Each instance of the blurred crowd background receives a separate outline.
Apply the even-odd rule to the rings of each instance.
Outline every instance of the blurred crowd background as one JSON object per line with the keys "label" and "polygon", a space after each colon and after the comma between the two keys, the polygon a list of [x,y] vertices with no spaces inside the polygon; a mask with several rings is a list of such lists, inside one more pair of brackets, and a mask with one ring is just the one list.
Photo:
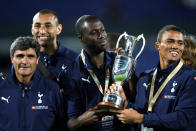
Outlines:
{"label": "blurred crowd background", "polygon": [[[125,31],[131,35],[137,36],[143,33],[146,40],[146,46],[143,52],[137,61],[136,70],[137,75],[146,69],[150,68],[156,64],[158,60],[158,56],[157,52],[154,47],[154,43],[156,42],[156,36],[161,27],[169,24],[173,24],[181,27],[188,33],[195,35],[196,31],[196,0],[20,0],[16,1],[6,0],[2,0],[0,7],[0,60],[1,62],[0,67],[0,71],[7,75],[10,65],[9,52],[9,48],[14,39],[19,36],[31,36],[31,29],[32,19],[35,13],[42,9],[50,9],[56,12],[59,18],[61,24],[63,24],[63,32],[59,35],[59,39],[65,46],[74,50],[80,53],[81,45],[75,34],[74,25],[77,19],[82,15],[87,14],[96,16],[102,20],[108,33],[122,33]],[[141,46],[140,41],[136,48],[135,53]]]}

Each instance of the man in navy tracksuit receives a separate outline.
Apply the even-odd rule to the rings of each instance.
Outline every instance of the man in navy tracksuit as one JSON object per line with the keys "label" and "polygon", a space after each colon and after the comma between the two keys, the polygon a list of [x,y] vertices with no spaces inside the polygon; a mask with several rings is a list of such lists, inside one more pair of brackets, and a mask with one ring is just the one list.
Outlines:
{"label": "man in navy tracksuit", "polygon": [[[47,69],[51,74],[52,72],[52,78],[50,77],[48,77],[52,79],[56,80],[56,79],[62,71],[67,69],[67,68],[73,61],[77,56],[79,54],[74,51],[65,47],[59,42],[57,42],[57,36],[61,33],[62,29],[62,25],[60,24],[57,16],[55,12],[52,11],[47,9],[44,9],[35,14],[34,18],[33,16],[32,30],[32,34],[37,41],[40,45],[40,59],[43,64]],[[40,63],[38,66],[39,70],[40,68]]]}
{"label": "man in navy tracksuit", "polygon": [[139,123],[136,130],[148,131],[157,130],[157,131],[164,130],[196,130],[196,72],[191,68],[183,64],[180,59],[182,55],[184,48],[184,43],[183,34],[180,28],[172,25],[169,25],[162,28],[159,33],[155,46],[159,53],[160,57],[160,61],[156,68],[147,71],[141,74],[139,80],[137,84],[137,91],[136,100],[134,104],[130,103],[129,106],[131,108],[119,111],[117,116],[122,122],[127,124],[134,123]]}
{"label": "man in navy tracksuit", "polygon": [[10,50],[10,55],[11,61],[13,65],[10,76],[0,84],[0,130],[7,131],[65,131],[65,119],[62,98],[59,87],[56,83],[40,74],[36,71],[36,67],[39,59],[39,53],[40,47],[38,43],[34,39],[30,37],[18,37],[12,44]]}
{"label": "man in navy tracksuit", "polygon": [[114,115],[108,114],[105,117],[103,110],[97,108],[97,104],[102,101],[103,97],[109,86],[113,82],[111,73],[114,59],[114,53],[105,51],[107,46],[106,44],[107,42],[106,38],[107,36],[105,29],[101,21],[97,18],[93,16],[88,15],[84,15],[79,18],[75,25],[76,29],[77,35],[81,42],[83,47],[81,53],[67,71],[63,79],[62,77],[61,83],[64,87],[65,99],[68,105],[68,128],[76,130],[94,131],[105,130],[109,131],[112,130],[125,130],[125,127],[122,127],[122,123],[112,116]]}

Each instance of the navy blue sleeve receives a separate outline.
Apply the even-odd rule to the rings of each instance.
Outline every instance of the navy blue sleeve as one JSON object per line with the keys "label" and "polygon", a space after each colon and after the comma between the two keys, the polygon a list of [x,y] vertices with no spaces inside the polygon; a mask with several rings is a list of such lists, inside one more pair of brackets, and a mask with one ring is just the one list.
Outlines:
{"label": "navy blue sleeve", "polygon": [[66,73],[61,75],[61,78],[60,83],[62,88],[63,86],[63,94],[64,100],[66,104],[66,108],[68,119],[77,117],[82,114],[83,109],[84,111],[82,104],[82,100],[81,96],[82,98],[80,91],[81,93],[80,88],[80,80],[78,79],[79,77],[78,78],[74,78],[69,75],[69,69]]}
{"label": "navy blue sleeve", "polygon": [[65,113],[66,113],[65,110],[65,108],[62,94],[60,90],[60,88],[55,82],[54,84],[56,85],[53,85],[54,89],[54,97],[56,108],[56,124],[55,122],[56,130],[59,131],[64,131],[68,130],[67,127],[67,123],[66,125],[67,119],[67,117]]}
{"label": "navy blue sleeve", "polygon": [[143,122],[144,126],[156,128],[157,127],[161,128],[159,127],[174,129],[180,129],[187,128],[187,126],[189,126],[190,121],[195,121],[196,119],[196,80],[195,76],[191,76],[191,77],[187,82],[181,94],[179,94],[179,98],[176,106],[173,112],[166,114],[158,114],[154,113],[148,114],[146,114],[145,113]]}
{"label": "navy blue sleeve", "polygon": [[57,127],[58,131],[63,131],[68,130],[67,127],[67,123],[66,125],[67,121],[67,117],[65,113],[67,113],[64,111],[66,111],[64,107],[65,107],[64,104],[63,100],[62,93],[61,94],[59,89],[56,95],[57,109]]}
{"label": "navy blue sleeve", "polygon": [[77,117],[83,113],[81,112],[85,109],[81,108],[83,107],[82,105],[82,101],[81,94],[79,89],[80,87],[78,81],[74,80],[70,80],[69,83],[70,83],[68,89],[69,87],[69,95],[66,96],[68,96],[67,99],[68,109],[67,107],[68,118],[69,118]]}

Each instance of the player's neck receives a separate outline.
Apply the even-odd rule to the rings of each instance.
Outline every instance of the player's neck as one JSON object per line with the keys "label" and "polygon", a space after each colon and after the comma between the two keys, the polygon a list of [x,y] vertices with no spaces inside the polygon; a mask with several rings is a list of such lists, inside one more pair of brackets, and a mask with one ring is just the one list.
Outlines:
{"label": "player's neck", "polygon": [[93,55],[89,54],[90,58],[90,61],[98,68],[102,67],[100,66],[104,64],[104,52],[101,52],[101,53],[94,55],[96,54]]}
{"label": "player's neck", "polygon": [[174,63],[177,61],[166,60],[160,59],[160,68],[161,70],[165,69],[169,67]]}
{"label": "player's neck", "polygon": [[29,83],[32,77],[32,75],[28,76],[24,76],[18,75],[16,73],[16,77],[18,81],[19,82],[25,85]]}
{"label": "player's neck", "polygon": [[50,56],[55,53],[58,48],[58,47],[57,43],[52,43],[54,44],[50,44],[46,47],[41,47],[40,50],[41,52],[45,52],[48,56]]}

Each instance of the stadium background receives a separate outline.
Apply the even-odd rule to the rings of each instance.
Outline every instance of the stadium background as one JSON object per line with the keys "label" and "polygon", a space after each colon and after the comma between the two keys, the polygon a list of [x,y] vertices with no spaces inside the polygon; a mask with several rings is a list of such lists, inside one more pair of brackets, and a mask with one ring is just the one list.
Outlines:
{"label": "stadium background", "polygon": [[[155,50],[154,45],[156,38],[157,33],[162,26],[169,24],[173,24],[182,27],[187,32],[191,34],[195,35],[196,29],[196,0],[52,0],[20,0],[16,1],[12,0],[2,0],[0,7],[0,60],[1,62],[0,67],[0,71],[7,75],[10,65],[9,53],[9,49],[10,45],[16,37],[21,36],[31,36],[31,30],[32,18],[36,12],[42,9],[50,9],[56,12],[59,17],[60,23],[64,24],[63,25],[63,31],[58,38],[66,47],[71,48],[79,53],[81,49],[81,45],[75,34],[74,27],[75,21],[82,15],[87,14],[94,15],[101,19],[105,26],[107,32],[115,32],[122,33],[125,31],[129,34],[136,36],[143,33],[146,40],[146,46],[143,53],[142,53],[137,62],[136,71],[137,75],[143,71],[157,64],[158,58],[158,52]],[[135,53],[137,50],[141,46],[140,41],[136,48]]]}

